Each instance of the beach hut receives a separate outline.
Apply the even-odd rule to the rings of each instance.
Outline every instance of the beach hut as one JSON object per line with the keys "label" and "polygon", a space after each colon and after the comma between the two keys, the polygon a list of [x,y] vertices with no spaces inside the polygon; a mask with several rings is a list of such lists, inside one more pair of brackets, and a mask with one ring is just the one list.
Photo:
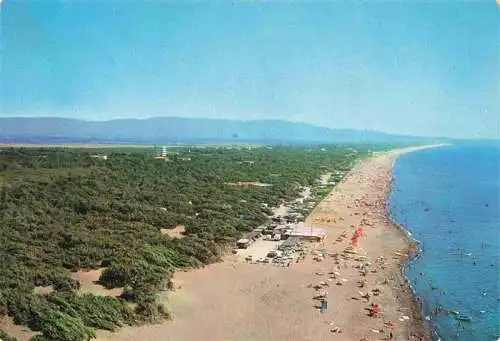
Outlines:
{"label": "beach hut", "polygon": [[311,227],[297,227],[290,232],[290,236],[296,237],[307,240],[314,241],[318,241],[316,242],[323,241],[326,237],[327,233],[325,229],[321,228]]}

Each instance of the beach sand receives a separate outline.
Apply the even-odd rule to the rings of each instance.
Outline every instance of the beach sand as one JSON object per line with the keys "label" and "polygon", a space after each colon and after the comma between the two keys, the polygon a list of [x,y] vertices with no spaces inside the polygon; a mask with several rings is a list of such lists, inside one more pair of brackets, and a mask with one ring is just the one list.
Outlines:
{"label": "beach sand", "polygon": [[[322,262],[315,261],[311,255],[288,268],[274,266],[270,264],[247,264],[235,255],[227,256],[224,261],[201,269],[176,273],[173,280],[178,290],[162,293],[161,298],[173,312],[173,320],[159,324],[136,327],[125,327],[114,333],[102,331],[97,332],[99,341],[165,340],[178,341],[268,340],[272,341],[315,340],[389,340],[392,332],[392,340],[431,340],[427,323],[421,319],[419,306],[402,274],[401,265],[408,255],[411,244],[406,232],[391,222],[387,215],[386,200],[392,179],[391,170],[395,159],[398,155],[420,148],[408,148],[381,153],[361,161],[355,167],[314,210],[307,219],[306,224],[328,228],[328,236],[323,243],[314,245],[318,249],[325,249],[326,256]],[[317,308],[318,302],[311,298],[319,293],[312,287],[322,281],[328,284],[328,309],[322,313]],[[363,226],[364,233],[354,250],[356,254],[343,253],[351,244],[351,238],[357,226]],[[383,311],[381,317],[369,317],[367,309],[372,303],[379,304]],[[367,263],[371,264],[365,277],[357,267]],[[365,280],[365,287],[359,287],[359,281]],[[361,256],[367,258],[362,262],[355,260]],[[372,295],[367,299],[361,297],[367,293]]]}

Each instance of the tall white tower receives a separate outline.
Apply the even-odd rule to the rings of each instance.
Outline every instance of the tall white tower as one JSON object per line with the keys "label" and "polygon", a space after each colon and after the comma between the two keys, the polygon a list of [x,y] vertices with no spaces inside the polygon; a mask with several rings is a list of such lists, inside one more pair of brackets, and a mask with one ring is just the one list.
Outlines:
{"label": "tall white tower", "polygon": [[162,146],[161,156],[163,157],[167,157],[167,146]]}

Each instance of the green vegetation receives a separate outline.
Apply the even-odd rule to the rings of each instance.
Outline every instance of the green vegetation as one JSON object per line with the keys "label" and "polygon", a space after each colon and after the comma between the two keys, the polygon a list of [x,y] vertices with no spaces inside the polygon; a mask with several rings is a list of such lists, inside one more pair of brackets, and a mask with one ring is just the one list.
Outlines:
{"label": "green vegetation", "polygon": [[17,341],[17,339],[13,337],[10,336],[6,333],[1,330],[0,331],[0,340],[5,341]]}
{"label": "green vegetation", "polygon": [[[270,211],[262,203],[274,206],[297,197],[301,186],[312,185],[324,172],[348,171],[357,158],[367,155],[367,148],[348,149],[343,147],[328,146],[323,152],[319,147],[200,148],[178,148],[170,161],[154,160],[150,150],[91,149],[1,149],[0,154],[0,273],[0,316],[8,314],[18,323],[40,332],[33,340],[87,340],[93,336],[95,328],[113,330],[121,326],[161,320],[169,315],[165,308],[155,300],[157,293],[168,288],[174,269],[199,267],[220,260],[221,252],[244,232],[252,229],[265,222]],[[120,298],[84,294],[79,291],[80,284],[70,278],[70,272],[82,269],[105,268],[99,282],[107,288],[125,287]],[[186,226],[184,238],[171,238],[160,233],[160,228],[174,228],[178,223]],[[227,182],[256,181],[273,185],[268,187],[248,186],[228,186]],[[34,287],[52,285],[56,291],[45,295],[33,293]],[[92,157],[95,153],[107,154],[107,160]],[[10,340],[1,333],[0,338]]]}

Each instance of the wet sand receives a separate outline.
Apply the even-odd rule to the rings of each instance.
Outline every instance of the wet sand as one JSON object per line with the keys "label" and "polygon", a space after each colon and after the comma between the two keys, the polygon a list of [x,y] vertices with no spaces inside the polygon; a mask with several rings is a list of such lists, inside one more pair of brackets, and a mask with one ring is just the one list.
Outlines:
{"label": "wet sand", "polygon": [[[394,160],[398,155],[420,148],[410,148],[378,154],[370,159],[360,161],[357,165],[314,210],[305,223],[327,228],[328,236],[323,243],[313,244],[311,248],[324,249],[325,258],[320,262],[314,261],[312,255],[288,268],[274,266],[270,264],[245,264],[239,257],[232,255],[227,257],[224,262],[211,265],[202,269],[175,273],[174,280],[178,290],[162,293],[161,298],[172,311],[174,319],[161,324],[136,327],[126,327],[115,333],[101,331],[97,333],[99,341],[132,340],[192,341],[255,340],[283,341],[304,340],[390,340],[392,332],[392,340],[431,340],[427,323],[421,319],[418,303],[410,291],[401,271],[401,265],[409,252],[410,242],[406,233],[390,221],[387,215],[386,200],[392,179],[391,171]],[[328,291],[328,309],[322,313],[317,308],[318,302],[311,298],[319,293],[312,287],[321,282],[328,284],[322,288]],[[351,246],[351,236],[359,225],[365,230],[353,254],[343,252]],[[380,317],[371,317],[366,310],[372,303],[381,305],[383,311]],[[358,267],[369,262],[369,270],[365,277]],[[365,280],[365,286],[360,288],[358,282]],[[362,297],[370,292],[368,299]]]}

